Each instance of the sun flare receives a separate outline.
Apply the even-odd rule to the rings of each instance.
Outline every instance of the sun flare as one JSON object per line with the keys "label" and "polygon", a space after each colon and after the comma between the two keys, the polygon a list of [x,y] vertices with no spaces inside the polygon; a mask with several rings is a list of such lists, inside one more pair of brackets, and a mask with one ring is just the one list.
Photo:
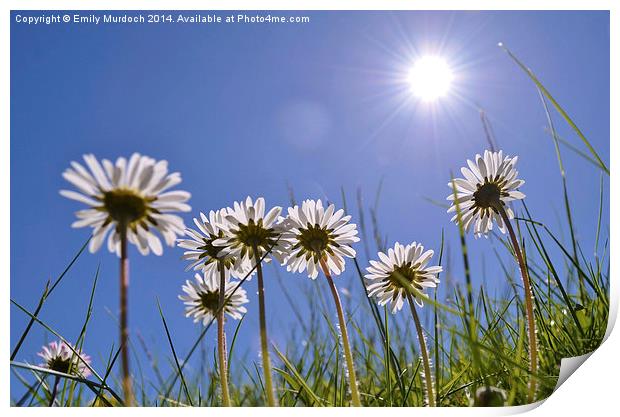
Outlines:
{"label": "sun flare", "polygon": [[414,63],[408,74],[407,80],[410,86],[412,93],[421,100],[430,102],[438,99],[444,96],[449,92],[453,79],[453,73],[449,65],[442,57],[428,55],[420,58]]}

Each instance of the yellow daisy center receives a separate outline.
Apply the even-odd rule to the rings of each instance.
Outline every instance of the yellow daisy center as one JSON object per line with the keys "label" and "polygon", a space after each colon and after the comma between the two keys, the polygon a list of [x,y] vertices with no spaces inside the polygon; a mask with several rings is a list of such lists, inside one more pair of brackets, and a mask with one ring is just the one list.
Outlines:
{"label": "yellow daisy center", "polygon": [[49,369],[59,372],[65,373],[69,373],[71,366],[71,364],[69,360],[65,360],[60,357],[59,357],[54,358],[49,360],[47,366],[48,364]]}
{"label": "yellow daisy center", "polygon": [[129,225],[145,219],[152,210],[148,205],[155,199],[148,199],[142,196],[130,189],[115,189],[103,193],[103,208],[109,215],[112,219],[119,223],[124,222]]}
{"label": "yellow daisy center", "polygon": [[495,208],[501,207],[501,202],[500,197],[502,196],[502,192],[498,184],[491,182],[485,182],[484,184],[478,185],[477,189],[473,194],[475,206],[482,209]]}
{"label": "yellow daisy center", "polygon": [[200,299],[202,307],[206,310],[210,312],[216,312],[219,308],[219,292],[205,292],[200,294]]}
{"label": "yellow daisy center", "polygon": [[247,224],[239,224],[236,234],[236,239],[241,243],[247,247],[250,248],[258,247],[267,248],[274,244],[277,237],[277,233],[270,229],[264,228],[262,218],[256,222],[251,218]]}
{"label": "yellow daisy center", "polygon": [[300,229],[300,232],[298,236],[299,243],[307,252],[314,252],[320,255],[326,250],[333,241],[329,232],[318,225],[308,225],[308,227],[304,229]]}
{"label": "yellow daisy center", "polygon": [[408,289],[412,285],[417,289],[421,290],[422,288],[417,283],[418,274],[417,273],[417,268],[410,264],[404,264],[406,265],[396,266],[394,269],[386,279],[390,286],[400,289]]}

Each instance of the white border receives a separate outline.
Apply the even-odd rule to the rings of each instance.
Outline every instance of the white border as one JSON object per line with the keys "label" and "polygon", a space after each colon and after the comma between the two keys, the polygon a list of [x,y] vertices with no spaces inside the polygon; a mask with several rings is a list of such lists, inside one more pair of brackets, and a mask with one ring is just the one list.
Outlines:
{"label": "white border", "polygon": [[[0,19],[0,56],[2,56],[1,81],[3,96],[0,114],[0,127],[3,139],[0,145],[0,186],[5,197],[9,195],[10,149],[9,103],[10,98],[9,49],[10,10],[206,10],[463,10],[611,10],[611,108],[611,137],[618,137],[618,89],[617,76],[620,72],[618,43],[619,11],[618,1],[609,0],[592,0],[588,1],[568,0],[469,0],[425,0],[409,1],[389,0],[379,1],[359,0],[352,2],[329,0],[300,1],[268,0],[255,1],[245,0],[215,0],[207,3],[194,0],[168,1],[163,0],[108,2],[98,0],[88,2],[71,0],[57,1],[27,1],[7,0],[0,4],[3,13]],[[616,331],[571,378],[540,407],[534,409],[530,414],[539,416],[555,413],[566,415],[582,414],[607,415],[610,410],[616,409],[619,362],[617,353],[620,349],[620,337]],[[0,357],[9,358],[9,271],[10,227],[9,204],[0,204],[0,230],[6,231],[0,241],[0,264],[4,270],[0,282],[0,294],[4,294],[3,307],[0,311],[5,340],[0,346]],[[507,409],[407,409],[389,409],[390,416],[426,415],[430,414],[478,416],[512,414],[526,411],[534,407],[526,406]],[[172,412],[185,415],[202,415],[206,412],[221,415],[236,415],[249,409],[142,409],[114,409],[115,413],[126,415],[168,415]],[[2,407],[9,407],[9,370],[8,361],[1,361],[0,394]],[[353,416],[370,415],[378,412],[385,413],[389,410],[365,409],[331,409],[330,413]],[[610,321],[609,331],[617,314],[618,302],[618,285],[612,285]],[[291,409],[271,409],[259,408],[250,412],[260,415],[290,415]],[[78,409],[46,409],[49,415],[77,415],[86,411]],[[11,414],[30,415],[40,415],[41,409],[10,408]],[[295,415],[315,415],[316,409],[297,409]],[[611,193],[611,213],[618,211],[617,196]],[[611,166],[615,166],[616,156],[616,146],[611,141]],[[615,245],[611,245],[612,270],[618,252]],[[89,409],[89,414],[109,413],[111,409]],[[611,235],[616,236],[617,226],[614,220],[610,219]]]}

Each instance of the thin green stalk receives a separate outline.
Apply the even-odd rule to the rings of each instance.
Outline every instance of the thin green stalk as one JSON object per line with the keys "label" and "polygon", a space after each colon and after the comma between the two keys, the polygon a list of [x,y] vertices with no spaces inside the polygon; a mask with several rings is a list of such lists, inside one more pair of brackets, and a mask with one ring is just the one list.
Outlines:
{"label": "thin green stalk", "polygon": [[344,313],[338,292],[324,259],[321,259],[321,267],[328,282],[334,299],[338,316],[340,329],[348,373],[352,405],[358,407],[362,406],[358,391],[356,374],[352,357]]}
{"label": "thin green stalk", "polygon": [[51,407],[53,406],[57,395],[59,382],[60,382],[60,377],[58,376],[56,376],[54,380],[54,382],[53,389],[51,394],[50,399],[48,406]]}
{"label": "thin green stalk", "polygon": [[[531,375],[537,374],[537,347],[536,332],[532,299],[533,297],[528,271],[516,235],[509,219],[503,207],[499,207],[499,212],[507,228],[511,241],[520,269],[524,287],[525,297],[525,305],[528,327],[529,352],[530,356],[530,371]],[[535,396],[537,387],[536,378],[530,377],[528,395],[528,401],[533,403]]]}
{"label": "thin green stalk", "polygon": [[129,266],[127,250],[127,228],[126,224],[119,224],[119,229],[121,249],[120,270],[120,334],[121,356],[123,378],[122,382],[124,394],[124,401],[127,406],[133,405],[133,396],[129,362],[129,350],[128,311],[128,306]]}
{"label": "thin green stalk", "polygon": [[407,297],[411,310],[417,332],[424,369],[424,380],[426,388],[426,395],[429,407],[435,407],[436,403],[433,391],[433,387],[431,367],[426,343],[422,328],[415,306],[414,302],[409,292],[407,292]]}
{"label": "thin green stalk", "polygon": [[226,337],[224,328],[225,318],[224,312],[226,279],[225,263],[223,261],[219,261],[220,278],[219,299],[219,312],[217,317],[218,325],[218,345],[219,365],[222,401],[223,406],[230,407],[231,405],[229,394],[227,371],[227,364]]}
{"label": "thin green stalk", "polygon": [[257,247],[255,246],[253,251],[256,261],[256,266],[258,281],[259,313],[260,335],[261,341],[262,363],[265,382],[265,388],[268,406],[272,407],[277,406],[276,400],[274,394],[271,371],[271,365],[269,355],[266,321],[264,287],[263,276],[261,262],[261,258]]}

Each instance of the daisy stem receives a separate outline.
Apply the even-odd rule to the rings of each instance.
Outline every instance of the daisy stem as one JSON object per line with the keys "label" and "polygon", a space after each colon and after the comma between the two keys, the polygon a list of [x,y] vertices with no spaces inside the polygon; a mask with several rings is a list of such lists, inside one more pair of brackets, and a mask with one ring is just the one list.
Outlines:
{"label": "daisy stem", "polygon": [[268,405],[268,406],[273,407],[277,405],[274,394],[271,372],[271,365],[269,355],[265,308],[264,295],[264,286],[261,259],[258,249],[255,245],[253,251],[256,261],[256,268],[258,279],[259,314],[262,359],[262,363],[265,381],[265,387]]}
{"label": "daisy stem", "polygon": [[407,297],[411,310],[417,333],[421,352],[424,370],[424,380],[426,387],[426,391],[429,407],[435,407],[436,405],[433,390],[431,367],[425,338],[423,333],[423,329],[420,322],[414,302],[410,293],[407,293]]}
{"label": "daisy stem", "polygon": [[223,261],[219,261],[220,278],[219,299],[219,311],[217,319],[218,331],[218,345],[219,365],[222,400],[223,406],[227,407],[231,406],[229,395],[227,369],[227,358],[226,337],[224,327],[225,316],[224,312],[226,277],[225,265]]}
{"label": "daisy stem", "polygon": [[362,407],[358,391],[356,375],[350,347],[349,338],[340,297],[324,259],[321,259],[320,264],[324,274],[329,284],[335,303],[338,316],[340,330],[348,373],[352,405],[356,407]]}
{"label": "daisy stem", "polygon": [[[530,364],[530,372],[533,376],[537,371],[537,347],[536,332],[532,300],[533,296],[528,272],[519,243],[509,218],[502,206],[499,212],[507,228],[511,241],[519,266],[523,282],[525,297],[525,306],[528,325]],[[528,398],[529,402],[533,402],[536,391],[536,381],[534,377],[530,376]]]}
{"label": "daisy stem", "polygon": [[48,406],[51,407],[53,406],[57,395],[59,382],[60,382],[60,377],[58,376],[56,376],[54,380],[53,390],[52,391],[50,400]]}
{"label": "daisy stem", "polygon": [[121,249],[120,272],[120,335],[121,353],[123,380],[122,381],[125,400],[125,404],[129,406],[133,405],[133,399],[132,386],[130,374],[128,345],[129,341],[128,320],[128,310],[127,306],[128,302],[129,270],[129,264],[127,252],[127,224],[119,224],[119,229]]}

